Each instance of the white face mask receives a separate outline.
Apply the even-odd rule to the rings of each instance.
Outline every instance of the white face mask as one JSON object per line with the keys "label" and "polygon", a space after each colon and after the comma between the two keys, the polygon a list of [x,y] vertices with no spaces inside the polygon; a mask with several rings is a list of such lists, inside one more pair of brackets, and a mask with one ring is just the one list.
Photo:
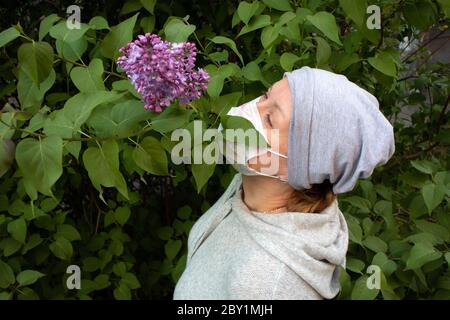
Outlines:
{"label": "white face mask", "polygon": [[[269,168],[263,168],[265,172],[258,171],[248,166],[248,163],[251,159],[255,161],[258,156],[263,155],[270,152],[279,156],[287,159],[287,156],[279,153],[273,150],[269,147],[259,147],[252,145],[247,145],[234,142],[235,143],[225,140],[225,146],[224,155],[228,162],[230,162],[237,171],[244,175],[251,176],[260,175],[278,179],[285,182],[288,181],[278,176],[273,175],[270,173],[277,174],[279,167],[279,161],[273,161],[276,160],[280,160],[276,157],[271,157],[270,166]],[[269,144],[261,119],[257,106],[257,102],[261,99],[258,97],[238,107],[232,107],[226,115],[239,116],[249,120],[255,128],[264,138],[267,144]],[[221,123],[218,129],[220,133],[223,129]]]}

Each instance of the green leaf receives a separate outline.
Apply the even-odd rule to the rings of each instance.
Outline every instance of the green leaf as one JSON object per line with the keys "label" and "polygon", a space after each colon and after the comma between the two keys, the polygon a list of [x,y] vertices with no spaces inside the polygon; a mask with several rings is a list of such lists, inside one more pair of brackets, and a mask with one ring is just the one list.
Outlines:
{"label": "green leaf", "polygon": [[29,238],[26,244],[23,248],[22,250],[22,254],[24,254],[28,252],[30,250],[36,247],[40,244],[41,244],[43,240],[40,236],[39,234],[32,234]]}
{"label": "green leaf", "polygon": [[119,94],[113,91],[96,91],[94,92],[81,92],[67,100],[62,110],[57,110],[52,113],[46,121],[44,132],[49,135],[57,135],[64,138],[69,138],[75,135],[78,135],[78,131],[83,124],[84,124],[91,114],[94,109],[101,104],[113,101],[122,97],[124,93]]}
{"label": "green leaf", "polygon": [[214,172],[215,167],[215,163],[213,164],[192,164],[192,172],[196,183],[197,189],[197,193],[200,193],[201,190],[210,178]]}
{"label": "green leaf", "polygon": [[448,0],[437,0],[441,8],[441,9],[445,14],[448,19],[450,16],[450,1]]}
{"label": "green leaf", "polygon": [[381,275],[381,281],[380,283],[382,295],[384,300],[400,300],[401,298],[397,295],[393,289],[392,285],[390,285],[387,278],[386,277],[384,272],[382,272]]}
{"label": "green leaf", "polygon": [[327,41],[320,37],[315,37],[316,43],[317,41],[316,62],[317,60],[316,66],[321,66],[326,65],[331,55],[331,48]]}
{"label": "green leaf", "polygon": [[131,300],[131,293],[130,289],[126,284],[121,282],[118,287],[115,288],[113,292],[113,294],[116,300]]}
{"label": "green leaf", "polygon": [[409,211],[409,215],[411,219],[416,219],[428,213],[428,210],[425,204],[425,202],[422,195],[421,194],[417,194],[417,195],[413,197],[408,207]]}
{"label": "green leaf", "polygon": [[141,121],[149,120],[155,117],[156,113],[151,110],[144,109],[142,101],[130,99],[123,102],[115,103],[111,108],[111,104],[104,104],[95,109],[87,121],[87,124],[94,129],[96,136],[111,136],[115,135],[121,137],[127,137],[138,131],[142,130],[142,126]]}
{"label": "green leaf", "polygon": [[233,40],[223,36],[215,36],[215,37],[211,39],[211,41],[217,44],[224,44],[231,48],[233,51],[239,58],[243,66],[244,64],[243,59],[241,54],[239,52],[234,41]]}
{"label": "green leaf", "polygon": [[68,260],[72,257],[73,253],[73,249],[72,245],[69,240],[63,237],[59,236],[55,236],[55,241],[50,244],[49,247],[50,251],[57,257],[63,260]]}
{"label": "green leaf", "polygon": [[249,3],[245,1],[241,2],[240,1],[237,11],[237,13],[240,19],[247,25],[251,17],[255,14],[259,7],[259,3],[256,1]]}
{"label": "green leaf", "polygon": [[131,214],[130,208],[126,206],[122,206],[124,207],[118,207],[114,212],[114,216],[116,221],[122,226],[127,222]]}
{"label": "green leaf", "polygon": [[101,54],[107,58],[114,59],[120,54],[119,49],[124,46],[128,43],[132,41],[133,31],[135,25],[138,17],[139,13],[136,13],[135,15],[124,21],[115,26],[111,27],[110,31],[105,37],[100,45]]}
{"label": "green leaf", "polygon": [[375,299],[379,292],[379,289],[369,289],[367,285],[368,276],[367,275],[363,275],[357,279],[354,285],[353,289],[351,293],[351,300],[371,300]]}
{"label": "green leaf", "polygon": [[121,282],[122,282],[132,289],[137,289],[141,287],[141,286],[137,278],[133,273],[128,272],[124,274],[121,280]]}
{"label": "green leaf", "polygon": [[289,0],[263,0],[264,3],[269,7],[277,10],[284,11],[288,11],[292,10],[292,9],[289,3]]}
{"label": "green leaf", "polygon": [[18,165],[22,172],[26,175],[25,178],[35,189],[48,196],[53,196],[51,189],[53,185],[59,178],[62,174],[62,138],[55,136],[49,136],[39,140],[28,138],[20,141],[16,148],[16,158]]}
{"label": "green leaf", "polygon": [[61,19],[57,14],[50,14],[50,15],[44,18],[41,22],[39,28],[39,41],[43,41],[42,40],[48,33],[50,29],[51,27],[52,29],[53,24]]}
{"label": "green leaf", "polygon": [[7,257],[17,252],[21,247],[22,246],[20,242],[12,238],[5,238],[1,243],[3,247],[3,254],[6,258]]}
{"label": "green leaf", "polygon": [[155,16],[146,16],[148,17],[143,17],[140,22],[140,25],[144,32],[146,33],[150,33],[154,30],[155,24]]}
{"label": "green leaf", "polygon": [[27,231],[27,225],[24,218],[19,218],[8,223],[7,230],[10,233],[13,238],[23,244],[25,244],[26,237]]}
{"label": "green leaf", "polygon": [[104,201],[102,194],[103,194],[101,186],[110,187],[116,187],[121,194],[128,200],[128,192],[125,179],[124,178],[119,170],[119,146],[115,140],[108,140],[102,143],[101,149],[96,147],[89,147],[83,154],[83,162],[88,172],[88,174],[94,186],[100,193],[100,198]]}
{"label": "green leaf", "polygon": [[367,238],[363,240],[363,245],[373,251],[377,253],[380,252],[387,252],[388,248],[387,244],[381,239],[378,237],[373,236],[372,236],[365,237]]}
{"label": "green leaf", "polygon": [[102,60],[94,57],[87,68],[83,67],[77,67],[73,68],[70,74],[71,79],[75,85],[80,91],[89,92],[101,90],[105,90],[102,76],[104,71]]}
{"label": "green leaf", "polygon": [[289,22],[294,20],[296,17],[295,13],[291,12],[284,12],[280,17],[275,25],[269,25],[265,27],[261,33],[261,42],[264,48],[267,49],[273,45],[279,37],[281,34],[281,30],[284,25]]}
{"label": "green leaf", "polygon": [[173,234],[173,228],[168,226],[165,226],[158,228],[156,231],[159,238],[166,241],[170,239]]}
{"label": "green leaf", "polygon": [[275,26],[281,26],[285,25],[289,22],[291,21],[295,21],[294,19],[298,18],[297,17],[297,15],[293,12],[289,11],[282,14],[279,18]]}
{"label": "green leaf", "polygon": [[365,266],[365,263],[362,261],[361,260],[349,257],[346,262],[346,269],[353,272],[361,274],[363,274],[363,270]]}
{"label": "green leaf", "polygon": [[350,203],[352,206],[358,208],[361,212],[365,213],[369,213],[371,210],[371,205],[370,201],[364,198],[357,196],[350,196],[343,199],[342,200],[342,201]]}
{"label": "green leaf", "polygon": [[0,126],[0,138],[5,139],[11,139],[15,133],[15,129],[14,129],[10,127],[15,127],[17,122],[14,116],[14,112],[1,112],[0,115],[0,121],[1,119]]}
{"label": "green leaf", "polygon": [[185,220],[189,219],[190,215],[192,211],[191,207],[187,205],[184,205],[186,206],[180,207],[177,211],[177,215],[180,219]]}
{"label": "green leaf", "polygon": [[173,18],[166,24],[164,28],[164,32],[166,36],[166,40],[172,42],[182,42],[187,41],[190,35],[195,31],[196,27],[195,25],[187,24],[182,20],[177,18]]}
{"label": "green leaf", "polygon": [[9,292],[3,291],[4,292],[0,292],[0,301],[3,300],[11,300],[13,296],[13,292]]}
{"label": "green leaf", "polygon": [[437,15],[434,4],[429,1],[425,0],[418,0],[411,3],[406,3],[403,8],[403,12],[404,16],[409,23],[413,26],[417,28],[421,31],[427,31],[432,24],[436,21]]}
{"label": "green leaf", "polygon": [[187,254],[183,254],[183,255],[177,262],[175,267],[172,271],[171,275],[174,282],[177,283],[180,277],[185,269],[187,260]]}
{"label": "green leaf", "polygon": [[375,203],[374,208],[373,207],[374,212],[381,216],[382,216],[386,223],[388,229],[395,228],[396,224],[393,214],[392,201],[380,200],[379,201]]}
{"label": "green leaf", "polygon": [[338,54],[336,61],[336,71],[343,71],[349,67],[351,65],[361,60],[357,54],[356,53],[346,54],[348,53],[343,53],[339,55]]}
{"label": "green leaf", "polygon": [[397,268],[397,264],[392,260],[390,260],[384,252],[379,252],[373,257],[372,261],[372,265],[376,265],[380,267],[384,274],[388,275],[388,276],[395,272]]}
{"label": "green leaf", "polygon": [[0,177],[2,177],[9,169],[14,162],[15,154],[15,144],[9,139],[1,139],[0,142]]}
{"label": "green leaf", "polygon": [[207,92],[208,94],[211,98],[215,98],[219,97],[220,93],[222,92],[224,81],[225,80],[223,76],[219,74],[216,74],[211,76],[208,82]]}
{"label": "green leaf", "polygon": [[164,133],[172,131],[175,129],[183,127],[184,125],[188,123],[192,111],[188,110],[184,110],[177,108],[170,107],[165,109],[162,113],[152,120],[151,125],[154,130],[160,133]]}
{"label": "green leaf", "polygon": [[227,78],[240,73],[241,71],[237,65],[232,63],[221,65],[218,69],[214,69],[212,66],[209,71],[210,75],[210,78],[208,82],[207,92],[210,97],[215,98],[219,97],[220,93],[222,92],[224,81]]}
{"label": "green leaf", "polygon": [[57,225],[57,231],[56,235],[63,237],[68,240],[70,241],[81,240],[81,237],[77,229],[71,225],[67,224]]}
{"label": "green leaf", "polygon": [[33,284],[39,279],[45,276],[46,275],[42,273],[34,270],[24,270],[18,274],[16,279],[19,284],[19,288],[21,286],[27,286]]}
{"label": "green leaf", "polygon": [[438,239],[442,243],[446,241],[449,241],[450,236],[450,232],[449,229],[437,223],[430,222],[426,220],[420,219],[418,219],[414,221],[414,223],[417,227],[419,229],[424,232],[431,234]]}
{"label": "green leaf", "polygon": [[[101,268],[101,260],[95,257],[88,257],[84,259],[83,260],[83,270],[89,272],[91,272],[96,271],[96,270]],[[113,269],[114,271],[114,266]]]}
{"label": "green leaf", "polygon": [[1,260],[0,261],[0,288],[5,289],[7,288],[15,282],[15,279],[13,271],[11,267],[6,263]]}
{"label": "green leaf", "polygon": [[[97,290],[101,290],[110,287],[111,283],[109,280],[109,275],[105,274],[101,274],[96,277],[95,277],[94,281],[97,286]],[[126,265],[122,262],[119,262],[119,264],[123,264]]]}
{"label": "green leaf", "polygon": [[241,92],[233,92],[221,96],[216,99],[213,100],[212,103],[211,111],[218,114],[224,113],[228,111],[231,107],[235,107],[238,103],[240,98],[241,98],[242,94]]}
{"label": "green leaf", "polygon": [[410,162],[413,167],[421,172],[425,173],[426,174],[432,174],[438,170],[438,169],[437,165],[433,162],[428,160],[412,160]]}
{"label": "green leaf", "polygon": [[264,84],[267,84],[266,80],[265,80],[263,75],[258,64],[254,61],[252,61],[246,65],[242,70],[243,74],[245,78],[251,81],[260,81]]}
{"label": "green leaf", "polygon": [[168,259],[171,261],[173,260],[180,250],[182,246],[182,242],[179,240],[169,240],[165,245],[165,253]]}
{"label": "green leaf", "polygon": [[445,188],[442,184],[427,183],[427,184],[423,186],[421,192],[426,206],[428,210],[428,213],[431,214],[434,209],[444,200],[446,192]]}
{"label": "green leaf", "polygon": [[307,16],[307,20],[310,22],[318,29],[328,38],[341,46],[342,44],[339,38],[338,31],[338,27],[336,23],[335,17],[331,14],[325,11],[321,11],[312,16],[311,15]]}
{"label": "green leaf", "polygon": [[84,23],[80,23],[80,27],[79,29],[75,28],[71,29],[67,27],[67,24],[65,19],[64,21],[62,21],[50,28],[49,32],[51,37],[55,39],[59,40],[64,43],[73,42],[79,39],[89,30],[89,26],[88,25]]}
{"label": "green leaf", "polygon": [[141,3],[145,9],[153,15],[154,13],[154,7],[156,3],[156,0],[140,0]]}
{"label": "green leaf", "polygon": [[4,46],[15,39],[19,37],[20,37],[20,33],[15,27],[11,27],[5,30],[0,33],[0,48]]}
{"label": "green leaf", "polygon": [[129,0],[125,2],[119,14],[120,15],[126,15],[126,14],[140,10],[143,6],[140,0]]}
{"label": "green leaf", "polygon": [[30,43],[24,43],[19,47],[18,52],[19,68],[39,87],[40,83],[41,83],[48,78],[52,69],[53,63],[53,49],[49,43],[45,42],[34,42]]}
{"label": "green leaf", "polygon": [[266,49],[273,45],[274,41],[277,39],[280,34],[279,32],[281,28],[282,27],[277,28],[271,25],[265,27],[264,28],[261,33],[261,42],[264,48]]}
{"label": "green leaf", "polygon": [[296,61],[300,60],[300,56],[299,58],[297,55],[287,52],[286,52],[282,54],[280,58],[280,64],[282,68],[286,71],[292,71],[292,69]]}
{"label": "green leaf", "polygon": [[124,275],[127,271],[126,264],[122,261],[115,264],[114,265],[112,269],[115,275],[120,276],[120,277]]}
{"label": "green leaf", "polygon": [[104,17],[100,16],[96,16],[92,18],[91,19],[88,24],[92,29],[97,30],[107,29],[110,30],[108,22]]}
{"label": "green leaf", "polygon": [[427,263],[438,259],[442,256],[442,252],[437,251],[431,243],[425,242],[416,242],[410,252],[409,256],[406,262],[406,270],[416,269],[421,267]]}
{"label": "green leaf", "polygon": [[[82,56],[87,49],[88,45],[88,42],[84,36],[78,39],[71,42],[64,42],[58,39],[55,41],[57,51],[59,55],[64,59],[76,62],[82,59]],[[74,65],[70,62],[66,62],[66,69],[70,70]]]}
{"label": "green leaf", "polygon": [[356,25],[361,26],[366,23],[366,19],[367,1],[365,0],[339,0],[340,5],[348,17],[355,22]]}
{"label": "green leaf", "polygon": [[354,219],[350,219],[347,221],[349,233],[349,239],[354,242],[362,245],[362,230],[359,224],[358,220]]}
{"label": "green leaf", "polygon": [[368,61],[370,65],[379,71],[389,76],[396,78],[397,76],[397,72],[396,65],[394,60],[390,54],[385,52],[379,52],[373,57],[368,58]]}
{"label": "green leaf", "polygon": [[39,108],[44,98],[45,93],[52,87],[55,82],[56,78],[56,74],[54,70],[55,69],[51,69],[50,74],[47,79],[38,86],[33,81],[23,70],[19,69],[18,72],[19,74],[17,88],[18,96],[19,100],[22,110],[33,107],[35,108]]}
{"label": "green leaf", "polygon": [[160,141],[153,137],[147,136],[136,147],[133,152],[133,158],[137,165],[145,171],[155,175],[168,175],[168,163],[166,154],[164,149],[161,145]]}
{"label": "green leaf", "polygon": [[257,30],[266,26],[270,25],[271,21],[271,17],[268,15],[258,15],[247,25],[244,26],[236,37],[237,38],[243,35],[253,31]]}

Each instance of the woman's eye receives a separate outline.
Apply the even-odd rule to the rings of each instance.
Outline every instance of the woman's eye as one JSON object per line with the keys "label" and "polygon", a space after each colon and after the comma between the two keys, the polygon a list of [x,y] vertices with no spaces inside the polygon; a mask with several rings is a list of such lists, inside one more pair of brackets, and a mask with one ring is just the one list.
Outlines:
{"label": "woman's eye", "polygon": [[269,127],[273,127],[270,117],[270,114],[266,114],[265,119],[266,117],[266,122],[271,126]]}
{"label": "woman's eye", "polygon": [[267,91],[263,91],[262,94],[265,99],[267,99],[268,98]]}

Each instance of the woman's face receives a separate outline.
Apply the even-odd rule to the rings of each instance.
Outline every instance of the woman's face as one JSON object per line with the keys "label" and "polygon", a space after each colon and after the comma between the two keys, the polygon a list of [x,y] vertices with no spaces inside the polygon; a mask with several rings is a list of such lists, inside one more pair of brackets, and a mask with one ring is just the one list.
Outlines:
{"label": "woman's face", "polygon": [[[285,76],[284,78],[273,84],[261,97],[257,104],[258,109],[269,143],[274,151],[282,154],[287,155],[289,126],[292,108],[291,94],[287,78]],[[267,167],[268,161],[273,161],[271,157],[276,157],[279,164],[278,176],[287,179],[287,159],[269,152],[265,155],[258,156],[258,161],[254,164],[250,163],[249,166],[254,169],[260,171],[261,167]]]}

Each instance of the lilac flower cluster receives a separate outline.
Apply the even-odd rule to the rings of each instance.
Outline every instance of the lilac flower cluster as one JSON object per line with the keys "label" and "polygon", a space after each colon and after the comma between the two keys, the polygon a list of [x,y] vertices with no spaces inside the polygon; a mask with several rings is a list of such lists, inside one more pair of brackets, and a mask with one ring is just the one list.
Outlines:
{"label": "lilac flower cluster", "polygon": [[158,35],[147,33],[144,35],[139,35],[137,39],[118,50],[125,54],[118,58],[117,64],[124,70],[136,89],[142,96],[145,104],[144,108],[160,112],[171,104],[175,99],[179,98],[179,105],[185,104],[200,97],[207,88],[207,83],[209,79],[208,73],[202,69],[194,70],[194,66],[197,54],[195,44],[188,42],[173,43],[168,41],[163,41]]}

